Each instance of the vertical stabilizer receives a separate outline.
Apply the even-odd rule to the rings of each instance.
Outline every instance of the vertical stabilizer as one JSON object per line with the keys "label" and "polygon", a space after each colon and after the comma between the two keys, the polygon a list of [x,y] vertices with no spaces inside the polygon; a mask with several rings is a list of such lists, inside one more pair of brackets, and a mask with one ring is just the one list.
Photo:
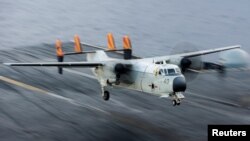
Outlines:
{"label": "vertical stabilizer", "polygon": [[132,47],[131,42],[129,36],[127,36],[127,35],[123,37],[123,41],[124,55],[124,59],[131,59],[132,57]]}
{"label": "vertical stabilizer", "polygon": [[[57,39],[56,42],[55,46],[56,50],[56,53],[58,62],[63,62],[64,57],[64,53],[62,49],[62,44],[61,40]],[[59,74],[63,74],[63,68],[62,67],[58,67],[58,72]]]}

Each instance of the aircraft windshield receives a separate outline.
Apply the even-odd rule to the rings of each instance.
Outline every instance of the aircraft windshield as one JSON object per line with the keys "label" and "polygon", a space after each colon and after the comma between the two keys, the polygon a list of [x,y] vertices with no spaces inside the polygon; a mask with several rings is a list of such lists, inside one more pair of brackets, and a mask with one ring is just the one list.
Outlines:
{"label": "aircraft windshield", "polygon": [[159,75],[179,75],[181,72],[179,68],[171,68],[169,69],[160,69],[159,71]]}
{"label": "aircraft windshield", "polygon": [[173,69],[168,69],[168,74],[170,75],[174,75],[175,74],[175,70]]}

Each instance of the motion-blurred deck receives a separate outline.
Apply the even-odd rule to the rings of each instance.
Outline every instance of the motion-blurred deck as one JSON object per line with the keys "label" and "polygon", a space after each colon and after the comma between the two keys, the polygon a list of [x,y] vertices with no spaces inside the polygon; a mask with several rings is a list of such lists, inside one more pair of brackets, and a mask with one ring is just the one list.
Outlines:
{"label": "motion-blurred deck", "polygon": [[[66,69],[64,75],[57,74],[57,68],[11,68],[1,65],[0,74],[0,117],[1,123],[0,127],[1,139],[6,140],[93,140],[169,140],[181,141],[185,139],[189,141],[206,140],[207,134],[207,124],[249,124],[250,120],[249,116],[250,112],[250,94],[249,92],[250,74],[249,70],[229,70],[223,77],[218,73],[213,71],[201,74],[194,80],[188,84],[188,89],[185,95],[186,97],[181,106],[173,108],[170,101],[135,91],[112,89],[112,98],[107,102],[102,100],[101,96],[100,85],[91,74],[89,70],[81,69]],[[0,57],[2,62],[9,62],[56,61],[54,53],[54,45],[45,44],[38,46],[7,50],[1,50]],[[82,60],[83,55],[72,56],[65,58],[71,60]],[[71,50],[71,44],[67,42],[65,49]]]}

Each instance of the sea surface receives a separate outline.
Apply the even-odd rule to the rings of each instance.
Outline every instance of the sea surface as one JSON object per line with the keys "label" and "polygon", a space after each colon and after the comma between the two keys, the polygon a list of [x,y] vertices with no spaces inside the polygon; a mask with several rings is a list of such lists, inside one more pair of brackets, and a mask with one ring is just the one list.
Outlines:
{"label": "sea surface", "polygon": [[96,45],[106,46],[106,33],[111,32],[114,34],[117,46],[122,46],[122,35],[129,35],[132,41],[134,52],[142,56],[152,56],[169,54],[179,42],[187,41],[195,44],[201,49],[213,48],[226,46],[240,44],[244,50],[250,52],[250,15],[249,0],[162,0],[153,1],[151,0],[104,0],[76,0],[72,1],[52,0],[0,0],[0,49],[5,49],[16,48],[35,45],[40,46],[45,43],[53,44],[56,39],[60,39],[64,42],[69,42],[76,33],[81,37],[81,41]]}

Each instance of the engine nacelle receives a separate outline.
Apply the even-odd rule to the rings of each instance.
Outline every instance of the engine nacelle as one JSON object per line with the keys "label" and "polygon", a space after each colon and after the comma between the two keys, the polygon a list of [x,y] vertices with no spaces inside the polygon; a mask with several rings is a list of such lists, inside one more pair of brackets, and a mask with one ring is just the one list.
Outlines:
{"label": "engine nacelle", "polygon": [[168,63],[176,65],[178,65],[180,68],[182,57],[172,57],[174,58],[170,58],[170,61],[169,59]]}
{"label": "engine nacelle", "polygon": [[203,65],[201,57],[191,57],[187,58],[183,57],[185,58],[181,57],[173,57],[175,58],[171,58],[169,61],[170,64],[174,64],[177,65],[183,70],[187,69],[187,68],[200,70],[201,69],[203,68]]}
{"label": "engine nacelle", "polygon": [[126,72],[127,69],[126,68],[124,64],[119,63],[115,65],[114,69],[115,73],[121,74]]}

